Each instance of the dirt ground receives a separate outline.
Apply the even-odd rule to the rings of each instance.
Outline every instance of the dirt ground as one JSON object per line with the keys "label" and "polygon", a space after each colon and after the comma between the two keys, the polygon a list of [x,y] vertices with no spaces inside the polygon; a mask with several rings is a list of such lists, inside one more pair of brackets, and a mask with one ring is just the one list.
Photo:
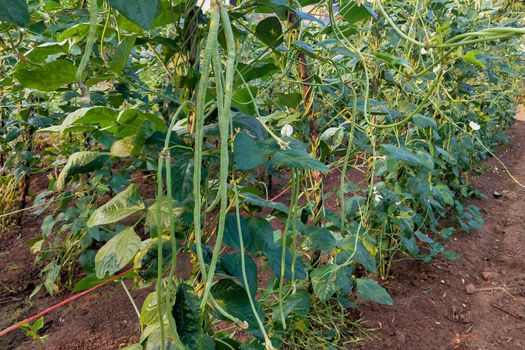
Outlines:
{"label": "dirt ground", "polygon": [[[481,176],[471,177],[470,182],[488,197],[487,201],[475,200],[471,202],[481,208],[486,224],[481,230],[467,234],[459,233],[452,238],[447,247],[461,254],[460,259],[453,261],[439,260],[432,265],[406,260],[395,263],[392,277],[383,284],[393,296],[395,305],[391,306],[368,304],[362,306],[361,315],[367,326],[376,330],[371,333],[376,339],[358,346],[359,349],[461,349],[466,350],[525,349],[525,190],[512,181],[503,168],[494,158],[484,164],[485,171]],[[80,350],[117,349],[138,340],[139,328],[137,317],[122,287],[114,282],[45,316],[45,331],[49,336],[44,348],[48,350]],[[30,254],[28,240],[38,235],[41,220],[27,214],[22,227],[0,235],[0,329],[4,329],[21,319],[31,315],[68,297],[67,292],[51,297],[40,293],[29,301],[28,297],[38,279],[38,269],[33,264],[34,257]],[[497,153],[515,177],[525,184],[525,122],[520,122],[509,130],[509,146],[501,148]],[[0,350],[38,349],[18,330],[0,339]],[[143,290],[131,292],[139,305],[148,293]],[[45,188],[46,183],[33,183],[34,189]],[[492,195],[494,190],[503,193],[499,199]]]}

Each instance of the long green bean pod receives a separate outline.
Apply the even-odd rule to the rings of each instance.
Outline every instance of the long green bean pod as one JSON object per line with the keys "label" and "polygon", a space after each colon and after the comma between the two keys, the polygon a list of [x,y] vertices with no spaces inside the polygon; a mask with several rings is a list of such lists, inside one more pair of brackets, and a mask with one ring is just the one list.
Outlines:
{"label": "long green bean pod", "polygon": [[203,256],[201,230],[201,211],[202,207],[201,192],[201,171],[202,163],[203,141],[204,116],[206,100],[206,91],[208,86],[210,70],[210,66],[214,49],[217,44],[217,36],[220,19],[220,13],[217,4],[212,1],[211,8],[211,17],[207,39],[202,62],[202,67],[201,76],[198,87],[197,96],[195,122],[195,137],[194,168],[193,179],[194,185],[193,189],[194,209],[194,230],[196,249],[201,273],[203,280],[207,280],[206,265]]}
{"label": "long green bean pod", "polygon": [[87,66],[92,53],[96,34],[97,26],[98,4],[97,0],[90,0],[89,7],[90,5],[90,15],[89,32],[84,53],[82,57],[79,65],[76,72],[76,78],[77,82],[81,89],[82,94],[84,94],[86,89],[83,83],[83,75],[85,70]]}
{"label": "long green bean pod", "polygon": [[228,147],[229,133],[229,129],[231,117],[231,105],[233,90],[233,82],[235,70],[236,48],[230,21],[227,11],[222,7],[220,7],[221,20],[226,37],[227,49],[226,80],[225,78],[224,94],[223,92],[220,71],[221,66],[217,50],[214,60],[214,67],[217,83],[217,95],[219,114],[220,148],[219,192],[220,203],[219,220],[218,227],[214,249],[203,296],[201,307],[205,305],[209,294],[222,244],[225,225],[225,219],[227,212],[228,197],[227,188],[229,161]]}
{"label": "long green bean pod", "polygon": [[164,163],[164,151],[159,156],[157,170],[157,192],[156,196],[157,202],[156,210],[157,240],[157,261],[158,259],[157,272],[156,290],[157,300],[157,309],[159,321],[160,333],[161,340],[160,349],[165,350],[165,335],[163,315],[164,314],[163,305],[162,280],[163,274],[163,265],[162,244],[163,246],[162,237],[162,224],[161,226],[162,219],[161,206],[164,195],[163,190],[163,181],[162,170]]}

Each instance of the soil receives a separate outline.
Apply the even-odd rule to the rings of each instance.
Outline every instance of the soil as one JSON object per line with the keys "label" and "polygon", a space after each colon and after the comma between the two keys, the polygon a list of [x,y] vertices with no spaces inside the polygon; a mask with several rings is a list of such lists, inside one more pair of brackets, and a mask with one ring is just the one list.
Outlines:
{"label": "soil", "polygon": [[[525,215],[525,190],[513,182],[497,160],[492,159],[484,163],[485,172],[480,176],[473,176],[469,179],[474,186],[487,196],[487,200],[473,200],[472,203],[481,208],[485,221],[484,227],[476,232],[456,234],[447,245],[448,249],[458,252],[461,256],[458,260],[450,261],[439,259],[431,265],[409,260],[399,261],[394,265],[392,277],[382,283],[394,297],[394,306],[382,306],[375,304],[364,304],[361,308],[361,316],[373,339],[358,346],[357,349],[458,349],[462,350],[525,349]],[[138,341],[139,326],[136,314],[122,287],[117,283],[112,283],[46,315],[44,332],[49,335],[43,348],[47,350],[74,350],[117,349]],[[41,292],[32,298],[28,298],[39,279],[39,268],[34,266],[34,257],[29,252],[29,240],[38,236],[42,219],[26,214],[21,228],[12,229],[0,234],[0,330],[18,321],[67,298],[69,294],[65,292],[55,296],[48,296]],[[500,149],[497,154],[515,177],[525,184],[525,122],[519,122],[508,131],[509,145]],[[21,331],[17,330],[0,339],[0,350],[38,349]],[[46,178],[36,178],[30,186],[37,192],[47,187]],[[149,290],[132,290],[131,293],[139,306]],[[498,199],[493,196],[494,190],[503,194]],[[331,182],[329,178],[325,187]]]}

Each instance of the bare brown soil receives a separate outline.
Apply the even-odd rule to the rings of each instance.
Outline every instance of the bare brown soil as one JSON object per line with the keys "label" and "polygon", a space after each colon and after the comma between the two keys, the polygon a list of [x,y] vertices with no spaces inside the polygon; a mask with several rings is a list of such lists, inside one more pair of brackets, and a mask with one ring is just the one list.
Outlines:
{"label": "bare brown soil", "polygon": [[[501,349],[525,349],[525,190],[514,183],[496,160],[492,159],[483,165],[486,170],[482,176],[471,177],[471,183],[489,197],[486,201],[474,200],[474,204],[481,207],[486,224],[479,232],[461,233],[454,236],[446,248],[461,253],[461,259],[454,261],[439,260],[431,265],[409,260],[399,261],[395,264],[392,277],[382,284],[393,294],[395,305],[389,306],[366,304],[361,307],[361,315],[369,327],[377,330],[369,332],[376,338],[359,346],[358,349],[474,349],[478,350]],[[45,330],[49,337],[45,344],[45,350],[73,350],[118,349],[138,340],[139,328],[137,317],[122,287],[116,283],[104,287],[47,315]],[[41,219],[26,214],[22,228],[14,229],[0,235],[0,329],[4,329],[19,320],[31,315],[68,297],[68,292],[50,298],[42,292],[32,299],[27,299],[39,278],[39,269],[34,266],[27,241],[39,235]],[[525,183],[525,122],[520,122],[509,131],[509,146],[500,148],[498,155],[516,177]],[[0,350],[38,349],[35,344],[18,330],[0,339]],[[149,291],[131,291],[139,306]],[[36,191],[46,187],[45,178],[34,181],[31,188]],[[504,193],[501,198],[494,198],[493,191]],[[331,181],[328,177],[326,187]]]}

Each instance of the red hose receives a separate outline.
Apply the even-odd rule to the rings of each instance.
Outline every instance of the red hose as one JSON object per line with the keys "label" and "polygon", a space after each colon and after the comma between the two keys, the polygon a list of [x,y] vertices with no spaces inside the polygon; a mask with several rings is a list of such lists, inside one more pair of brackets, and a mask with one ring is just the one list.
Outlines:
{"label": "red hose", "polygon": [[127,273],[133,269],[129,269],[119,274],[114,276],[113,276],[107,280],[89,289],[74,295],[46,309],[34,315],[7,328],[0,332],[0,337],[5,335],[27,323],[28,323],[56,309],[85,295],[90,293],[95,290],[111,282]]}

